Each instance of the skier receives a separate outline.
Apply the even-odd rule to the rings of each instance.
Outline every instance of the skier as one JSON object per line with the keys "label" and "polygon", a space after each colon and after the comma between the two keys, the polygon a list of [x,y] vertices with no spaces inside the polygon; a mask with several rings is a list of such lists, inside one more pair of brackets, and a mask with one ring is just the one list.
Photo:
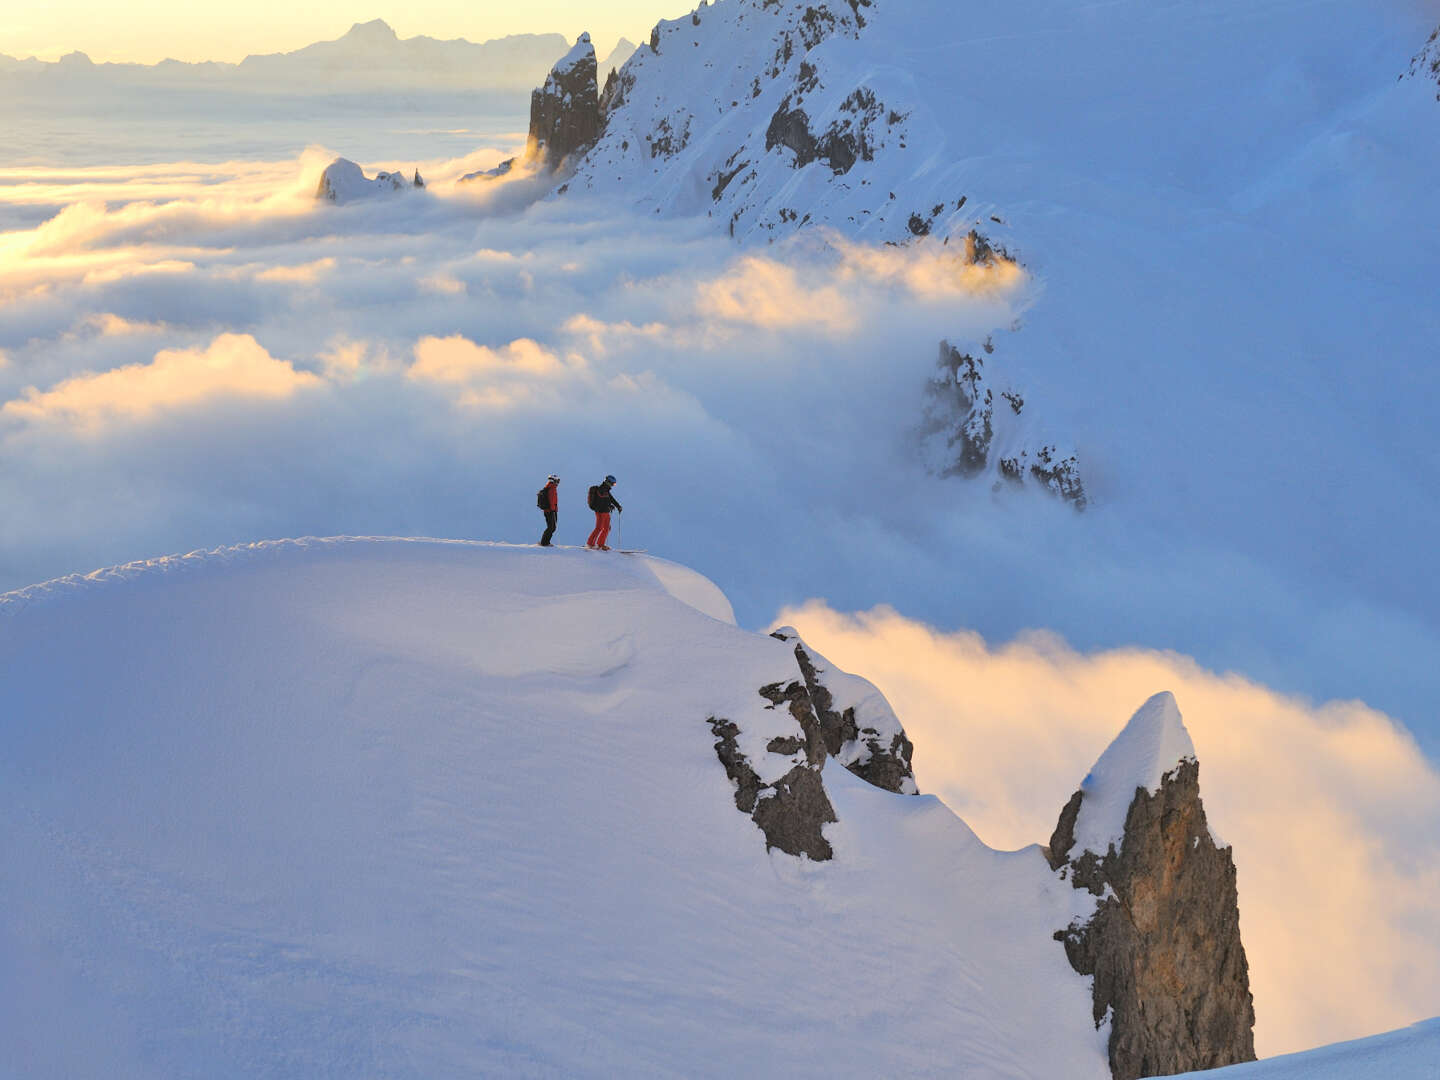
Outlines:
{"label": "skier", "polygon": [[556,474],[549,474],[546,485],[537,494],[537,505],[544,513],[546,527],[538,546],[552,546],[551,542],[558,522],[558,486],[560,479]]}
{"label": "skier", "polygon": [[591,487],[589,491],[588,502],[589,506],[596,514],[596,525],[587,542],[587,548],[609,551],[606,541],[610,530],[610,511],[623,512],[623,508],[610,491],[617,479],[612,475],[607,475],[602,483]]}

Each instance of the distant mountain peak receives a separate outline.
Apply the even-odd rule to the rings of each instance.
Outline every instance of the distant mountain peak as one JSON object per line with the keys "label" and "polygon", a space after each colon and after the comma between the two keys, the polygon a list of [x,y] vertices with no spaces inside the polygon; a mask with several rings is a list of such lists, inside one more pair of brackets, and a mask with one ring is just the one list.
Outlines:
{"label": "distant mountain peak", "polygon": [[398,36],[391,26],[382,19],[377,18],[366,22],[353,24],[349,31],[343,36],[347,39],[357,39],[376,42],[383,41],[387,42],[399,40]]}

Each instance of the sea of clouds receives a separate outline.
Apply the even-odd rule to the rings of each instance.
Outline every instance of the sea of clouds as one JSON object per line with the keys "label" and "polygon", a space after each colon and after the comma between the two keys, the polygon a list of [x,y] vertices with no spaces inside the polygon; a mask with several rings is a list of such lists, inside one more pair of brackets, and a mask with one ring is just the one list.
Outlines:
{"label": "sea of clouds", "polygon": [[[1399,719],[1435,747],[1435,584],[1416,568],[1440,515],[1423,481],[1438,465],[1413,409],[1357,416],[1384,398],[1332,371],[1237,374],[1232,366],[1168,379],[1168,356],[1128,350],[1119,325],[1111,357],[1033,376],[1026,407],[1080,442],[1093,502],[1084,515],[1039,494],[1003,492],[927,472],[917,431],[941,337],[968,342],[1032,325],[1036,345],[1054,345],[1062,304],[1042,273],[976,272],[940,243],[869,249],[819,235],[739,250],[711,220],[661,221],[612,204],[548,198],[532,178],[477,189],[456,178],[507,156],[504,145],[460,157],[365,163],[425,174],[428,189],[337,207],[312,198],[327,150],[288,160],[0,167],[0,590],[152,555],[288,535],[435,534],[533,543],[542,525],[532,497],[550,471],[562,475],[559,543],[580,543],[589,529],[583,491],[607,472],[619,476],[620,540],[697,567],[726,589],[744,626],[790,621],[838,663],[879,683],[917,741],[917,774],[997,847],[1047,840],[1059,808],[1132,709],[1157,689],[1173,689],[1193,731],[1216,830],[1234,844],[1264,1052],[1289,1050],[1398,1025],[1440,1010],[1440,925],[1431,898],[1440,884],[1440,776]],[[1101,295],[1130,254],[1118,236],[1116,252],[1084,251]],[[1176,329],[1135,302],[1132,329],[1148,347]],[[1403,467],[1381,474],[1372,435],[1394,431]],[[1286,409],[1271,401],[1277,383],[1294,386]]]}

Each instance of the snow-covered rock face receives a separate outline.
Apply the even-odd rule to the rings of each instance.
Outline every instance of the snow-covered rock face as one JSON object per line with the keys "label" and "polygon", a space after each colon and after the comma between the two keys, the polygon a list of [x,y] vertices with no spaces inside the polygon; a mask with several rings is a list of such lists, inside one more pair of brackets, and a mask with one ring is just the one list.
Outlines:
{"label": "snow-covered rock face", "polygon": [[[690,17],[662,23],[619,73],[608,79],[599,100],[604,132],[563,188],[619,196],[659,215],[706,214],[742,242],[779,237],[818,227],[874,243],[910,243],[923,236],[950,248],[965,267],[1017,266],[996,236],[1009,233],[994,207],[972,198],[958,180],[957,163],[939,160],[931,107],[906,65],[900,44],[924,20],[902,6],[867,0],[812,3],[801,0],[731,0],[697,9]],[[1025,398],[1012,375],[985,382],[977,347],[966,350],[969,372],[960,372],[961,351],[945,344],[926,415],[919,426],[931,469],[939,475],[988,476],[995,487],[1036,486],[1084,508],[1087,498],[1077,453],[1030,415],[1021,416]]]}
{"label": "snow-covered rock face", "polygon": [[891,36],[912,31],[904,6],[889,0],[728,0],[657,25],[649,43],[636,51],[608,92],[605,133],[578,168],[574,187],[620,194],[662,214],[710,214],[740,238],[783,235],[816,223],[873,241],[902,241],[917,235],[962,236],[981,223],[992,228],[991,209],[969,200],[952,167],[937,168],[928,122],[917,119],[917,85],[900,60]]}
{"label": "snow-covered rock face", "polygon": [[796,667],[790,678],[759,687],[764,715],[751,710],[751,719],[738,723],[728,715],[709,717],[717,754],[735,788],[736,807],[752,817],[765,836],[765,846],[818,861],[830,860],[834,852],[822,829],[836,818],[821,773],[830,758],[868,783],[897,794],[917,793],[910,762],[913,747],[897,717],[878,690],[868,681],[839,671],[801,641],[793,627],[773,631],[771,637],[792,646]]}
{"label": "snow-covered rock face", "polygon": [[478,171],[461,177],[460,183],[496,180],[511,174],[517,167],[542,174],[559,172],[595,143],[603,124],[602,96],[598,87],[598,65],[589,32],[581,34],[576,43],[552,68],[543,85],[532,92],[529,127],[525,150],[519,157],[506,160],[494,169]]}
{"label": "snow-covered rock face", "polygon": [[781,627],[771,635],[794,646],[795,656],[819,731],[819,740],[824,752],[860,778],[894,793],[915,794],[917,790],[911,766],[913,747],[893,709],[874,685],[862,678],[841,672],[810,646],[804,644],[793,627]]}
{"label": "snow-covered rock face", "polygon": [[424,181],[417,168],[411,178],[406,178],[403,173],[379,171],[373,179],[367,178],[359,165],[345,158],[337,158],[322,173],[316,192],[316,199],[341,205],[356,200],[397,193],[425,187]]}
{"label": "snow-covered rock face", "polygon": [[1096,764],[1062,812],[1049,846],[1051,865],[1077,888],[1098,897],[1093,913],[1056,933],[1076,971],[1093,977],[1093,1015],[1097,1028],[1109,1019],[1109,1055],[1114,1080],[1172,1074],[1254,1060],[1254,1012],[1245,953],[1240,936],[1236,873],[1230,848],[1218,846],[1209,829],[1199,791],[1198,761],[1173,696],[1165,691],[1146,702]]}

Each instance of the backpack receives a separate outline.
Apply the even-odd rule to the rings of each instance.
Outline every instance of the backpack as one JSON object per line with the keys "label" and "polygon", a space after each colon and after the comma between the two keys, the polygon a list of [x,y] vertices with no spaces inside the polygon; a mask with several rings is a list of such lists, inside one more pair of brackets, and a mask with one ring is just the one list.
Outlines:
{"label": "backpack", "polygon": [[551,510],[549,494],[549,485],[541,488],[537,493],[537,507],[545,511]]}
{"label": "backpack", "polygon": [[590,510],[597,512],[601,512],[601,502],[603,498],[601,485],[594,485],[589,488],[587,504]]}

